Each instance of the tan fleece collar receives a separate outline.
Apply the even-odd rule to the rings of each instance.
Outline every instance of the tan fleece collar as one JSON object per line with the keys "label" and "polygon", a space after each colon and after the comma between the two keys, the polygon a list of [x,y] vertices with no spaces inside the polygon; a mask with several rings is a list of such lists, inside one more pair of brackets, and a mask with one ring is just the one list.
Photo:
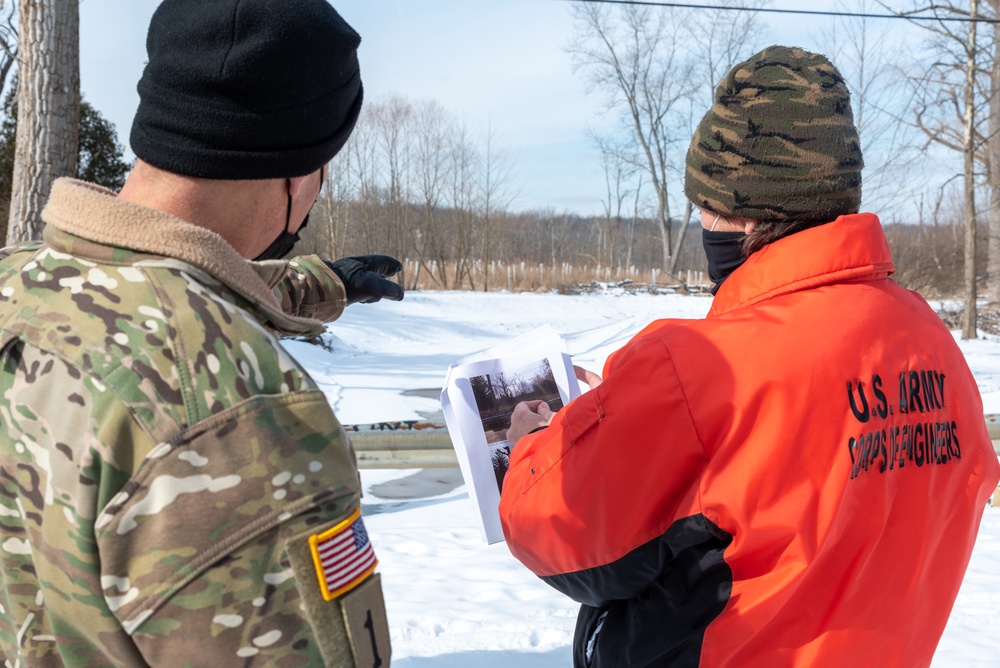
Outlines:
{"label": "tan fleece collar", "polygon": [[180,260],[206,272],[259,307],[265,319],[284,333],[291,334],[313,333],[321,323],[311,319],[295,317],[283,312],[272,289],[288,270],[288,263],[283,261],[249,262],[218,234],[158,210],[117,198],[114,192],[99,186],[70,178],[60,178],[54,182],[49,199],[41,215],[44,222],[68,234],[100,244]]}

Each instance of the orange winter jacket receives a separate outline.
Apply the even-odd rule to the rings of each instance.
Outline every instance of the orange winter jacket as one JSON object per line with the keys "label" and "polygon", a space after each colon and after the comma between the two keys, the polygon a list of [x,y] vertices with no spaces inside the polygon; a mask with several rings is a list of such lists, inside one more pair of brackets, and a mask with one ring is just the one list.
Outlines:
{"label": "orange winter jacket", "polygon": [[988,497],[1000,478],[1000,466],[988,435],[977,385],[952,335],[924,299],[887,278],[895,269],[877,216],[858,213],[788,236],[755,253],[721,285],[706,319],[654,321],[607,361],[603,384],[565,406],[547,429],[526,436],[513,450],[499,508],[511,553],[547,582],[582,603],[573,654],[576,667],[701,666],[928,666],[962,581]]}

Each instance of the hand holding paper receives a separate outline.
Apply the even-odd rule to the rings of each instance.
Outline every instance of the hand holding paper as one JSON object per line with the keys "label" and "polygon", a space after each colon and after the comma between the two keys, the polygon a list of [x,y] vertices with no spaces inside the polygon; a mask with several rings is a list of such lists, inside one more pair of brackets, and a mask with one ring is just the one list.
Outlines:
{"label": "hand holding paper", "polygon": [[507,432],[507,440],[515,447],[519,439],[534,430],[548,425],[551,421],[555,414],[550,408],[547,402],[543,400],[534,400],[532,401],[524,401],[516,405],[511,416],[511,425]]}
{"label": "hand holding paper", "polygon": [[[470,496],[478,511],[482,535],[488,544],[504,540],[497,507],[504,478],[508,469],[513,443],[532,430],[548,424],[557,411],[580,394],[578,378],[582,370],[574,370],[565,342],[551,327],[542,327],[451,364],[441,394],[442,410]],[[599,377],[590,374],[585,383]]]}

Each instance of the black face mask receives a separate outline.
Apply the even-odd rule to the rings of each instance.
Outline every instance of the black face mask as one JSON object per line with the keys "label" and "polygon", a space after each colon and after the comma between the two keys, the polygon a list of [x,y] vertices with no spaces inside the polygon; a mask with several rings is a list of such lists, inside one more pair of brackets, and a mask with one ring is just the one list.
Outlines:
{"label": "black face mask", "polygon": [[[292,198],[289,193],[286,217],[286,227],[279,235],[266,249],[252,260],[258,261],[284,258],[291,252],[293,248],[300,239],[299,234],[307,226],[312,207],[303,220],[296,233],[290,233],[288,230],[292,205]],[[324,178],[324,171],[321,169],[321,189]],[[313,207],[318,199],[319,193],[317,193],[316,201],[314,199]]]}
{"label": "black face mask", "polygon": [[703,245],[708,261],[708,270],[710,279],[714,285],[711,291],[713,295],[717,292],[723,281],[745,261],[740,243],[746,234],[742,232],[719,232],[703,229]]}

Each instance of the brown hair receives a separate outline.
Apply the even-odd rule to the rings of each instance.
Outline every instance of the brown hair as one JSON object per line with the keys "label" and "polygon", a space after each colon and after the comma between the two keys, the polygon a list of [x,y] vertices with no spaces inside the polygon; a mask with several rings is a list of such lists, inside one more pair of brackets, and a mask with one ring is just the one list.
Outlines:
{"label": "brown hair", "polygon": [[825,220],[798,220],[796,221],[758,221],[753,231],[748,234],[741,242],[741,246],[744,257],[748,257],[770,243],[799,231],[825,224],[831,221]]}

